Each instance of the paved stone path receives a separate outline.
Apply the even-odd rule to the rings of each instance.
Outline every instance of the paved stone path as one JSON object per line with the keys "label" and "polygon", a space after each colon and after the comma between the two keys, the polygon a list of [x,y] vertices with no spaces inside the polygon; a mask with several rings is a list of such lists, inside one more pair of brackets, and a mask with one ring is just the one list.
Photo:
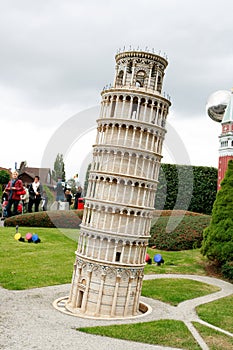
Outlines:
{"label": "paved stone path", "polygon": [[202,304],[233,294],[233,285],[218,279],[204,276],[186,275],[164,275],[146,275],[145,280],[158,278],[178,278],[191,279],[218,286],[222,289],[218,292],[180,303],[177,307],[174,307],[159,301],[141,297],[141,300],[152,307],[152,312],[141,318],[137,318],[128,320],[93,320],[70,316],[56,310],[52,305],[55,300],[69,294],[70,284],[20,291],[10,291],[0,288],[0,349],[9,350],[61,350],[65,349],[74,350],[80,349],[85,350],[100,350],[133,349],[137,350],[162,349],[170,350],[175,348],[138,343],[87,334],[75,330],[76,328],[89,326],[143,322],[162,319],[169,319],[180,320],[184,322],[199,344],[201,349],[208,349],[206,344],[192,324],[194,320],[215,329],[233,338],[233,334],[213,326],[199,319],[195,311],[195,307]]}

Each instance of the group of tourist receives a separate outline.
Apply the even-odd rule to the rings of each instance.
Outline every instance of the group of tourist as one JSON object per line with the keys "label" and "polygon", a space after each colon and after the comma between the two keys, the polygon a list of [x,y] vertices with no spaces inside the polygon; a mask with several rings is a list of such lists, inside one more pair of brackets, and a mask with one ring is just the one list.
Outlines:
{"label": "group of tourist", "polygon": [[[43,189],[39,176],[35,176],[33,182],[28,186],[24,185],[22,181],[18,177],[18,172],[13,170],[11,179],[8,183],[3,193],[2,197],[3,217],[8,217],[22,213],[22,211],[31,213],[34,205],[34,211],[38,213],[40,203],[43,211],[47,211],[48,198],[46,193]],[[72,194],[70,190],[63,186],[60,178],[57,183],[56,190],[56,201],[65,201],[69,203],[69,208],[73,202]],[[79,186],[75,195],[74,200],[74,209],[78,209],[78,200],[81,196],[82,192],[82,188]],[[19,204],[22,202],[22,205]]]}
{"label": "group of tourist", "polygon": [[[43,210],[47,210],[47,204],[48,200],[45,190],[44,192],[41,184],[39,176],[35,176],[34,181],[28,186],[24,186],[23,182],[18,178],[18,172],[13,170],[11,179],[8,183],[3,193],[2,197],[2,201],[4,208],[3,217],[10,217],[18,214],[24,211],[31,213],[34,205],[35,212],[39,212],[39,205],[42,199],[42,204]],[[23,206],[19,206],[22,200]]]}

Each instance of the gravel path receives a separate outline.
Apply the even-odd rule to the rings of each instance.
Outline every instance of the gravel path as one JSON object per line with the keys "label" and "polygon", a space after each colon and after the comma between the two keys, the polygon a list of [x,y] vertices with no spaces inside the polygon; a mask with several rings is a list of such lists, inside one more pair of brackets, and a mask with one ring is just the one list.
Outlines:
{"label": "gravel path", "polygon": [[[52,349],[61,350],[65,349],[74,350],[80,349],[85,350],[89,350],[93,349],[97,350],[134,349],[175,349],[173,348],[137,343],[92,335],[76,331],[75,329],[79,327],[125,323],[133,323],[163,319],[171,319],[182,320],[190,330],[200,345],[202,350],[209,349],[192,325],[191,321],[200,321],[195,311],[196,306],[225,296],[233,294],[233,285],[224,281],[213,278],[201,276],[173,275],[147,275],[144,279],[167,278],[188,278],[219,286],[221,291],[202,297],[180,303],[177,308],[158,301],[142,297],[141,300],[152,307],[152,312],[144,317],[136,319],[112,321],[106,320],[94,320],[81,318],[68,315],[55,309],[52,304],[55,300],[68,295],[70,288],[70,284],[20,291],[10,291],[0,288],[0,349],[9,350],[54,350]],[[224,333],[233,337],[228,331]]]}

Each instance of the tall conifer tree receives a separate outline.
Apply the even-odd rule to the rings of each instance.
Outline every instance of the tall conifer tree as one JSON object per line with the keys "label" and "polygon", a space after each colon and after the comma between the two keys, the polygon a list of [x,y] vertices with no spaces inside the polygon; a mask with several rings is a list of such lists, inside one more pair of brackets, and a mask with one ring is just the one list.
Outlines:
{"label": "tall conifer tree", "polygon": [[59,178],[65,181],[65,167],[63,159],[63,154],[59,154],[58,152],[56,159],[54,163],[54,170],[52,172],[52,177],[56,182]]}
{"label": "tall conifer tree", "polygon": [[213,206],[212,214],[212,218],[210,224],[204,231],[204,236],[202,246],[202,253],[207,256],[210,260],[214,260],[221,265],[228,263],[233,262],[233,160],[228,161],[228,168],[225,174],[225,176],[221,184],[221,189],[218,191],[216,199]]}

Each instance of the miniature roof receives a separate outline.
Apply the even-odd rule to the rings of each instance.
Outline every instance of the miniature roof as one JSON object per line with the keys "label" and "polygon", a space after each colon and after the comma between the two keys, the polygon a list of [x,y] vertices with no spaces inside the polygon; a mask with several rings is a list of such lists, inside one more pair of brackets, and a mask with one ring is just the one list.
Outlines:
{"label": "miniature roof", "polygon": [[229,103],[225,111],[224,116],[222,120],[222,123],[233,122],[233,89],[231,89],[231,94]]}

